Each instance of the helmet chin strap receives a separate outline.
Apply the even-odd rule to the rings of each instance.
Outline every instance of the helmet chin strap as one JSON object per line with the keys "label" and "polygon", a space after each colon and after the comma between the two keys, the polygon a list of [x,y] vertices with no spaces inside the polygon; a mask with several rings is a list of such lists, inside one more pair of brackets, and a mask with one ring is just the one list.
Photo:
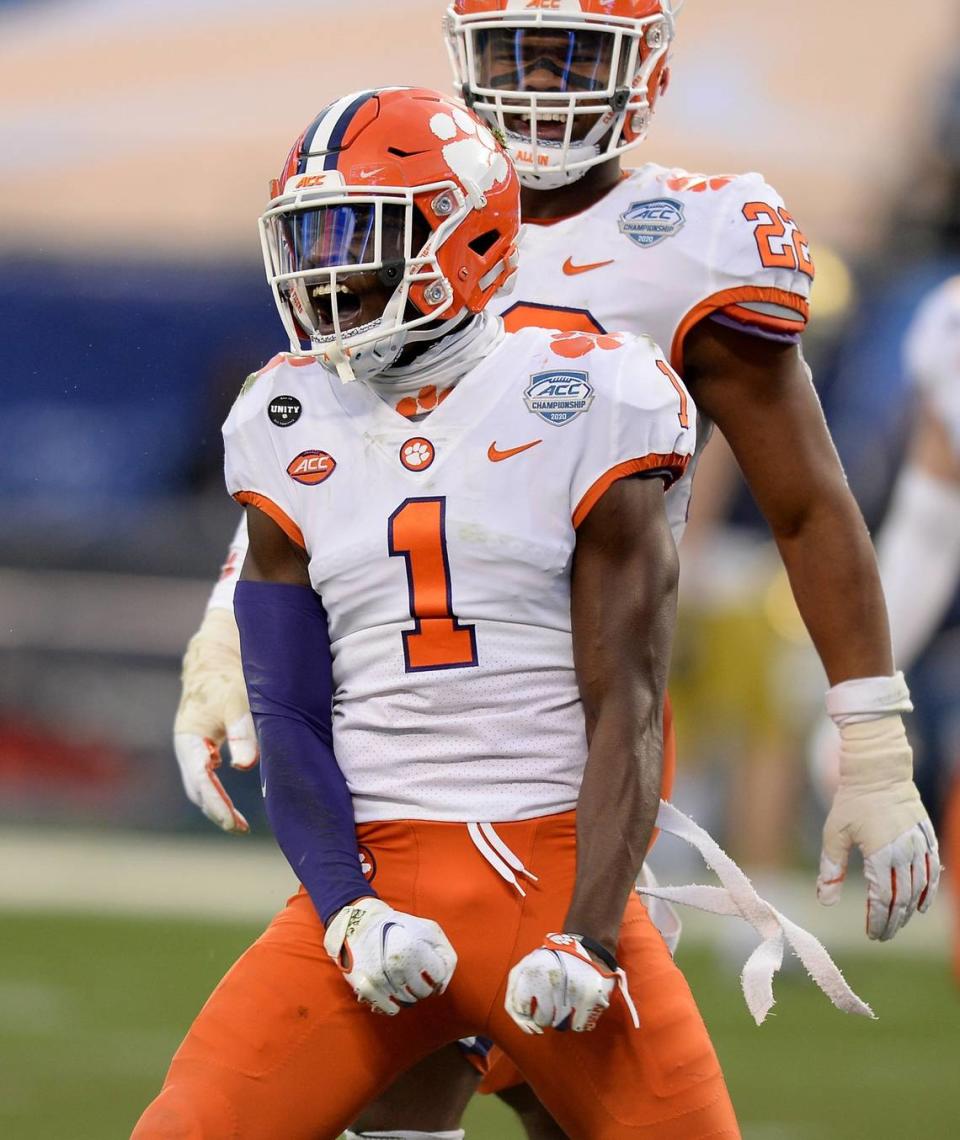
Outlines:
{"label": "helmet chin strap", "polygon": [[[566,152],[567,164],[563,165],[559,162],[554,166],[539,167],[535,172],[518,169],[518,176],[522,186],[532,189],[544,191],[558,189],[577,181],[587,173],[590,167],[569,168],[570,164],[595,159],[600,155],[599,145],[582,143],[577,146],[568,148]],[[512,158],[516,158],[517,150],[530,147],[530,140],[510,134],[507,137],[507,149]],[[553,152],[541,145],[539,153],[549,155]],[[558,149],[557,156],[563,153]]]}
{"label": "helmet chin strap", "polygon": [[[518,168],[518,177],[523,187],[543,191],[554,190],[578,181],[594,166],[616,154],[603,155],[603,147],[614,131],[621,139],[625,123],[621,112],[612,123],[597,122],[579,142],[571,142],[566,148],[549,146],[542,142],[538,143],[538,155],[557,159],[555,164],[550,162],[534,171],[526,171],[521,164]],[[512,158],[517,159],[518,151],[531,148],[531,139],[509,131],[506,137],[506,147]],[[580,163],[586,163],[590,165],[575,166]]]}
{"label": "helmet chin strap", "polygon": [[391,297],[380,319],[388,329],[384,336],[351,350],[349,344],[344,345],[342,337],[335,340],[324,352],[322,360],[326,366],[332,365],[343,383],[368,379],[384,371],[396,360],[413,334],[408,330],[395,328],[405,299],[404,291],[399,287]]}

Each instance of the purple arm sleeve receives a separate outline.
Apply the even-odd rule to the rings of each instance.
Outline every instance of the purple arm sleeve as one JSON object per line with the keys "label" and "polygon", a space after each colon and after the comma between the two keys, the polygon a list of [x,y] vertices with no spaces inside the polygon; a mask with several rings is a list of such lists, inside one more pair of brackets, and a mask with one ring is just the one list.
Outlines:
{"label": "purple arm sleeve", "polygon": [[244,675],[261,751],[261,778],[268,817],[280,848],[310,896],[324,924],[341,907],[362,896],[377,896],[361,872],[351,796],[332,749],[332,663],[325,611],[317,594],[307,586],[240,580],[233,602],[239,628]]}

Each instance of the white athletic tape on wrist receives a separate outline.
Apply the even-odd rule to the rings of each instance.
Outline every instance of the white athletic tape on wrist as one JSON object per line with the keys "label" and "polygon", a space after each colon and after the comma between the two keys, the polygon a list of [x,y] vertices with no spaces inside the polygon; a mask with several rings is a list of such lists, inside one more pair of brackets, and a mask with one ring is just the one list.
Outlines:
{"label": "white athletic tape on wrist", "polygon": [[723,886],[691,885],[676,887],[636,887],[640,894],[695,907],[706,912],[738,917],[749,923],[761,937],[761,942],[747,960],[741,975],[741,984],[748,1009],[758,1025],[762,1023],[775,1001],[772,988],[773,978],[782,965],[785,944],[789,944],[816,984],[837,1008],[845,1012],[874,1017],[871,1008],[854,993],[822,944],[811,934],[791,921],[760,897],[746,875],[706,831],[672,805],[662,800],[655,825],[661,830],[683,840],[696,849]]}
{"label": "white athletic tape on wrist", "polygon": [[843,725],[840,730],[839,789],[855,786],[869,788],[912,782],[913,774],[912,752],[902,719],[899,715],[894,714],[868,721],[857,721]]}
{"label": "white athletic tape on wrist", "polygon": [[846,725],[866,722],[893,714],[911,712],[913,707],[903,673],[899,671],[890,677],[878,677],[858,678],[839,683],[828,690],[825,699],[827,712],[839,729]]}

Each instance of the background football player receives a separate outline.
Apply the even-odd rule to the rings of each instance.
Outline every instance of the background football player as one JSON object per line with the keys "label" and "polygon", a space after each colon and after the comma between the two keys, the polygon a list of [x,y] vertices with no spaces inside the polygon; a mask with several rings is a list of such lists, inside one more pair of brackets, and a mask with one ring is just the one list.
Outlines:
{"label": "background football player", "polygon": [[[498,306],[512,331],[534,324],[575,332],[624,328],[648,333],[665,348],[694,398],[701,415],[700,450],[714,424],[724,433],[778,545],[796,600],[831,684],[826,707],[843,735],[841,782],[825,827],[818,892],[823,903],[837,901],[851,845],[863,850],[868,883],[867,934],[888,939],[933,896],[919,887],[938,867],[937,843],[912,781],[912,759],[900,716],[911,707],[906,686],[894,667],[880,582],[870,540],[835,453],[799,346],[814,270],[807,241],[780,197],[758,174],[705,176],[650,163],[624,173],[620,159],[644,139],[656,102],[667,88],[675,12],[668,0],[557,0],[556,5],[520,5],[504,0],[457,0],[447,11],[446,33],[459,91],[479,115],[502,133],[523,182],[522,209],[527,228],[516,290]],[[225,729],[251,739],[225,695],[240,692],[235,639],[230,620],[212,609],[188,654],[176,744],[188,794],[227,829],[242,826],[215,781],[212,765]],[[667,501],[675,536],[682,534],[695,461]],[[399,410],[413,417],[428,411],[444,394],[430,384],[400,400]],[[195,694],[220,690],[220,697],[200,710]],[[204,664],[212,652],[221,655],[215,669]]]}
{"label": "background football player", "polygon": [[[905,343],[905,367],[916,391],[918,407],[908,455],[895,485],[891,506],[877,539],[881,573],[889,609],[891,634],[899,665],[910,668],[935,634],[950,605],[960,581],[960,278],[953,276],[922,301]],[[942,820],[948,867],[960,868],[960,779],[954,766],[943,781],[946,802]],[[948,877],[955,903],[954,964],[955,977],[960,981],[960,874]],[[949,754],[946,761],[955,765],[958,756]],[[958,742],[953,739],[946,746],[955,750]]]}

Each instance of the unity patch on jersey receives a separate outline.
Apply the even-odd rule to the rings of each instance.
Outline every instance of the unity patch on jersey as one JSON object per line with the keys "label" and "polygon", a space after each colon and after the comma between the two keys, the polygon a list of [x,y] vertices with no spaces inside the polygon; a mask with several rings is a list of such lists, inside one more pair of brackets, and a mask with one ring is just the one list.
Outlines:
{"label": "unity patch on jersey", "polygon": [[332,456],[323,450],[310,450],[299,453],[289,464],[286,469],[289,476],[295,481],[301,484],[311,486],[324,482],[333,472],[336,467],[336,462]]}
{"label": "unity patch on jersey", "polygon": [[620,216],[618,223],[619,231],[639,246],[645,248],[656,245],[679,232],[685,224],[684,209],[682,203],[674,199],[658,198],[633,203]]}
{"label": "unity patch on jersey", "polygon": [[524,401],[529,411],[537,415],[547,423],[560,426],[570,422],[589,409],[594,399],[594,391],[588,380],[588,372],[567,370],[542,372],[531,375],[531,381],[524,393]]}
{"label": "unity patch on jersey", "polygon": [[270,401],[268,407],[268,417],[275,426],[286,427],[293,425],[300,419],[302,412],[302,404],[298,398],[287,395],[280,395]]}

